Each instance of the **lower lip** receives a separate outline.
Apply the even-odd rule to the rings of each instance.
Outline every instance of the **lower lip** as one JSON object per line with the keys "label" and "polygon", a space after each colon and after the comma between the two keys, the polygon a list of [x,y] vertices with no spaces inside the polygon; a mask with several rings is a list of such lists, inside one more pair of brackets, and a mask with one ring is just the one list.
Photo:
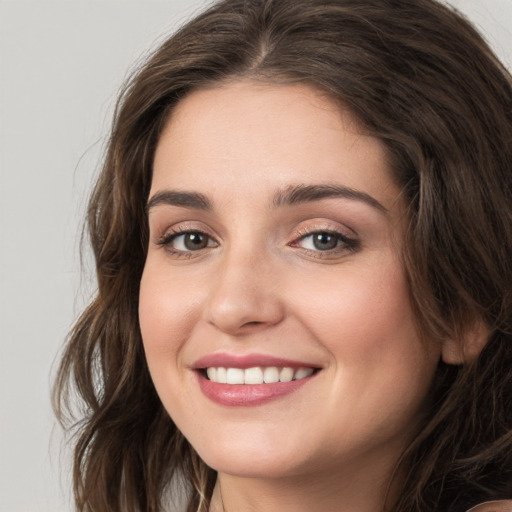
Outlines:
{"label": "lower lip", "polygon": [[235,407],[254,406],[261,405],[288,395],[293,393],[306,384],[313,378],[315,374],[300,380],[293,381],[251,385],[223,384],[213,382],[207,379],[198,371],[199,385],[204,395],[211,400],[219,405]]}

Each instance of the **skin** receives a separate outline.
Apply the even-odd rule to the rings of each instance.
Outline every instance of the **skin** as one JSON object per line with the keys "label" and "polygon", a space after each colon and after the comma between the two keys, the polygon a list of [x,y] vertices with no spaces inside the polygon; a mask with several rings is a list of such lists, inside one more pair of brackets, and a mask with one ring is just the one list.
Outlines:
{"label": "skin", "polygon": [[[210,211],[191,205],[152,204],[149,210],[150,240],[140,291],[140,324],[150,372],[165,408],[204,461],[219,472],[211,511],[330,512],[381,512],[392,469],[425,411],[425,401],[441,351],[439,344],[420,340],[411,308],[406,279],[399,257],[404,225],[404,209],[381,142],[364,134],[350,114],[313,89],[303,85],[267,85],[246,80],[192,93],[178,104],[163,132],[156,151],[150,199],[168,190],[202,193],[212,205]],[[218,352],[233,354],[262,354],[308,362],[321,369],[314,378],[290,395],[254,407],[227,407],[212,402],[200,390],[194,364],[200,357]],[[372,197],[375,204],[357,198],[335,197],[275,206],[276,193],[292,186],[322,184],[346,187]],[[175,230],[206,233],[208,244],[200,250],[188,250],[184,234],[168,239]],[[326,232],[342,234],[334,250],[315,247],[311,233]]]}

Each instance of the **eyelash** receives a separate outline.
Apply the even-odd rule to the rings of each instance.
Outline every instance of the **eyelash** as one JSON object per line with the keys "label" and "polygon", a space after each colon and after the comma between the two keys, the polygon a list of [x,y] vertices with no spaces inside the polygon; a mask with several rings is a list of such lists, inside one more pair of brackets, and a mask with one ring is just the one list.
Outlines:
{"label": "eyelash", "polygon": [[359,241],[346,235],[339,231],[331,229],[314,228],[310,229],[299,230],[297,238],[290,244],[293,247],[299,246],[299,242],[304,242],[306,239],[315,235],[325,235],[336,238],[337,245],[333,248],[322,251],[318,249],[310,249],[303,247],[303,250],[315,256],[315,257],[324,258],[335,256],[345,251],[354,252],[359,249],[360,245]]}
{"label": "eyelash", "polygon": [[171,245],[178,237],[195,234],[207,237],[209,241],[213,240],[217,244],[212,236],[206,232],[199,229],[192,229],[185,227],[181,228],[174,228],[168,233],[162,236],[156,243],[157,245],[165,248],[172,256],[180,258],[190,258],[195,256],[202,249],[194,250],[186,250],[176,249]]}
{"label": "eyelash", "polygon": [[[198,229],[185,228],[173,228],[171,232],[167,233],[158,240],[156,244],[165,248],[173,257],[182,258],[191,258],[197,255],[204,249],[217,246],[218,244],[213,237],[206,232]],[[298,231],[298,235],[293,242],[288,245],[292,247],[300,247],[300,243],[315,235],[327,235],[335,238],[337,242],[336,246],[330,249],[324,251],[317,249],[301,248],[306,252],[318,258],[326,258],[334,256],[344,251],[354,252],[359,249],[360,245],[359,241],[335,230],[314,228],[312,229],[304,229]],[[205,247],[194,250],[175,249],[172,244],[179,237],[187,235],[198,235],[207,237],[208,241]],[[212,240],[215,245],[213,246],[209,245]]]}

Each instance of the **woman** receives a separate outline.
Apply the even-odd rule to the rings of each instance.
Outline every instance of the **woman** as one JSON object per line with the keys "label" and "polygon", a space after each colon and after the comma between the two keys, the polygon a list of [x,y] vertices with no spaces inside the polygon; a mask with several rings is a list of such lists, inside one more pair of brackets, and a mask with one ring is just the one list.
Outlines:
{"label": "woman", "polygon": [[77,508],[84,511],[158,511],[178,508],[170,503],[184,485],[188,511],[423,511],[512,510],[512,356],[512,91],[510,77],[472,27],[454,12],[431,0],[224,0],[196,18],[163,44],[129,83],[119,101],[104,167],[90,203],[88,223],[97,263],[98,294],[72,331],[56,384],[56,404],[62,404],[73,384],[87,407],[85,419],[78,424],[74,477]]}

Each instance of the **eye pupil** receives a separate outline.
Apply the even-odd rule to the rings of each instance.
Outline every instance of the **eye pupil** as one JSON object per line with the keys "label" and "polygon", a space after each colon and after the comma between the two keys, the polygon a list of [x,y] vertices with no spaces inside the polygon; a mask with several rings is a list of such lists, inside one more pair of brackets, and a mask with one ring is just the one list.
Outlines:
{"label": "eye pupil", "polygon": [[205,248],[208,244],[208,238],[206,235],[199,233],[187,233],[184,238],[184,243],[185,247],[189,250],[196,250]]}
{"label": "eye pupil", "polygon": [[315,248],[319,250],[326,250],[333,249],[337,246],[338,240],[334,235],[327,233],[318,233],[313,236],[313,243]]}

